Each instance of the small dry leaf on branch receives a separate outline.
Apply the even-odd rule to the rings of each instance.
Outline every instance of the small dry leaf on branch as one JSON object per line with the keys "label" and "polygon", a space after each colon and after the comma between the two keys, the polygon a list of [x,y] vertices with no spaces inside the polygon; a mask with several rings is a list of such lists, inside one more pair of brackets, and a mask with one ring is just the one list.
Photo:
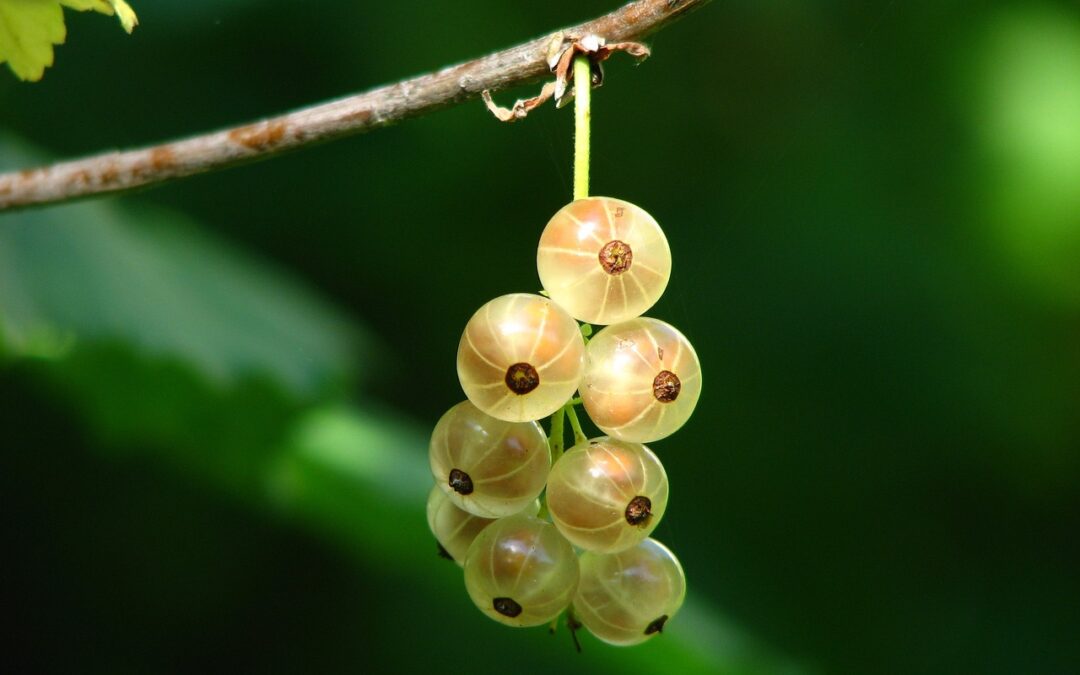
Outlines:
{"label": "small dry leaf on branch", "polygon": [[547,59],[548,67],[556,76],[554,82],[546,82],[537,96],[517,101],[511,109],[497,106],[488,90],[482,91],[482,97],[487,107],[498,120],[505,122],[513,122],[527,116],[530,111],[543,104],[554,95],[557,107],[563,107],[573,96],[573,88],[568,85],[573,77],[572,65],[575,56],[580,54],[587,55],[590,61],[592,87],[602,86],[604,76],[602,64],[615,51],[624,51],[640,61],[648,57],[651,52],[645,44],[634,42],[618,42],[608,44],[604,38],[593,34],[578,38],[570,38],[561,33],[556,33],[550,42]]}
{"label": "small dry leaf on branch", "polygon": [[494,102],[489,90],[484,90],[481,94],[483,100],[489,111],[498,119],[503,122],[512,122],[526,117],[529,112],[551,98],[555,89],[555,82],[546,82],[537,96],[527,99],[520,99],[516,101],[512,108],[501,107]]}

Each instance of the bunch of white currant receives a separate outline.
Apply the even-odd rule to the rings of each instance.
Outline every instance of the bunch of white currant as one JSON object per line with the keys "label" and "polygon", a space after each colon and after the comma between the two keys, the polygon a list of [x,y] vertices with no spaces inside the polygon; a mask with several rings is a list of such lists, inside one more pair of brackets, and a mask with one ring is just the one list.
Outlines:
{"label": "bunch of white currant", "polygon": [[[451,408],[437,423],[430,444],[430,462],[436,484],[426,505],[429,524],[443,551],[464,567],[466,588],[474,603],[491,618],[512,626],[534,626],[554,621],[566,608],[599,639],[619,646],[639,643],[658,633],[680,607],[685,595],[685,576],[671,550],[649,536],[663,516],[668,499],[668,478],[658,458],[644,443],[662,439],[679,429],[693,412],[701,389],[700,361],[686,338],[668,323],[639,316],[660,299],[672,269],[669,245],[657,222],[642,209],[622,200],[596,197],[576,200],[555,214],[541,236],[536,264],[546,295],[510,294],[489,301],[472,316],[461,338],[457,358],[458,377],[468,399]],[[608,435],[579,443],[553,462],[548,440],[537,420],[559,412],[552,448],[562,447],[561,410],[576,392],[594,424]],[[589,341],[575,320],[606,326]]]}

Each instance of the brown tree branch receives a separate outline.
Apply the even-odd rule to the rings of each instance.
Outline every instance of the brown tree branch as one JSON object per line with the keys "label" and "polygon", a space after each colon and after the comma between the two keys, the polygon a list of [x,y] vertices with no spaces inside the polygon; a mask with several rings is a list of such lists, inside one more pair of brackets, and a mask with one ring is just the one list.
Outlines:
{"label": "brown tree branch", "polygon": [[[290,150],[352,134],[363,133],[477,97],[485,90],[497,90],[532,82],[550,74],[546,61],[552,34],[484,57],[355,95],[241,126],[136,150],[113,152],[24,171],[0,174],[0,211],[64,202],[90,196],[125,191],[269,157]],[[568,36],[599,35],[611,41],[638,40],[660,29],[686,13],[706,4],[709,0],[637,0],[592,21],[561,31]]]}

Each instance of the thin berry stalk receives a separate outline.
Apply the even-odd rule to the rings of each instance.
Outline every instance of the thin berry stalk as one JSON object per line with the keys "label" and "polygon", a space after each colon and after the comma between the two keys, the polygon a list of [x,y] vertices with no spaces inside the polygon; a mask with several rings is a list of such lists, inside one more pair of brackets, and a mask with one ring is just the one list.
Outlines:
{"label": "thin berry stalk", "polygon": [[589,194],[591,95],[591,69],[589,59],[585,56],[578,56],[574,62],[575,130],[574,183],[573,200],[585,199]]}
{"label": "thin berry stalk", "polygon": [[574,435],[575,445],[578,445],[587,441],[588,439],[584,433],[572,401],[564,407],[566,415],[569,420]]}

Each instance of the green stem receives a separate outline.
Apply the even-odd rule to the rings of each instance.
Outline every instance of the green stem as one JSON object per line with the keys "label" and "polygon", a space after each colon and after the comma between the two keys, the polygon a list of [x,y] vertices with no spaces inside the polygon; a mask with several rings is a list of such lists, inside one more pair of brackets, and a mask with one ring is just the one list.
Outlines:
{"label": "green stem", "polygon": [[[591,65],[587,56],[575,58],[573,75],[575,102],[574,200],[586,198],[589,193],[591,76]],[[588,440],[583,432],[574,407],[581,402],[581,398],[573,398],[552,415],[548,442],[552,466],[560,459],[564,452],[564,420],[568,418],[574,434],[575,445]],[[546,492],[541,499],[540,517],[545,519],[548,515]],[[587,342],[588,336],[592,331],[592,327],[587,325],[582,328],[583,339]]]}
{"label": "green stem", "polygon": [[588,57],[580,56],[575,59],[574,64],[575,129],[574,190],[573,195],[574,201],[588,197],[589,191],[590,141],[591,99],[591,67]]}
{"label": "green stem", "polygon": [[[564,452],[564,429],[565,407],[562,407],[551,416],[550,424],[550,428],[548,440],[549,450],[552,466],[560,458]],[[547,519],[548,515],[548,511],[546,495],[546,490],[541,496],[541,505],[537,516],[543,519]]]}
{"label": "green stem", "polygon": [[572,402],[569,402],[564,408],[567,418],[569,419],[570,425],[573,431],[576,445],[587,442],[588,438],[583,431],[575,409]]}
{"label": "green stem", "polygon": [[583,651],[577,636],[577,631],[584,625],[577,619],[572,605],[566,609],[566,619],[568,628],[576,650],[579,654]]}
{"label": "green stem", "polygon": [[551,455],[552,465],[560,458],[564,451],[564,422],[565,408],[561,408],[552,415],[549,437],[549,446]]}

